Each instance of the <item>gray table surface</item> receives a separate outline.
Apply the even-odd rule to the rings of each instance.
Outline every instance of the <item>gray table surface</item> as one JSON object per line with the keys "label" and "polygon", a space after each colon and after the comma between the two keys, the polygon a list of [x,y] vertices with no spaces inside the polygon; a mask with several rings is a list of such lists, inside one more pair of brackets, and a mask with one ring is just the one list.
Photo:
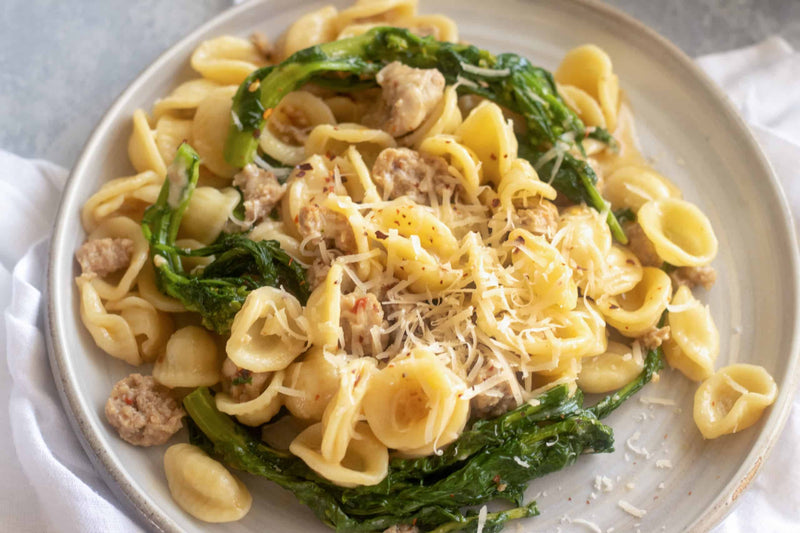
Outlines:
{"label": "gray table surface", "polygon": [[[66,167],[73,165],[93,128],[113,101],[136,76],[162,52],[194,28],[229,7],[232,0],[2,0],[0,13],[0,148],[27,157],[48,159]],[[607,0],[611,4],[636,17],[675,43],[691,56],[726,50],[755,43],[773,34],[781,35],[796,48],[800,46],[800,0]]]}

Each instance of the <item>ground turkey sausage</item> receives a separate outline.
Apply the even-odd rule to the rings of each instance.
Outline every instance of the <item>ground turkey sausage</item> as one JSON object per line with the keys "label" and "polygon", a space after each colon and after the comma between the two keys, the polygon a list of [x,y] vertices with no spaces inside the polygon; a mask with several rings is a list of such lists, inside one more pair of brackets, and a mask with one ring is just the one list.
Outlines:
{"label": "ground turkey sausage", "polygon": [[445,84],[444,76],[437,69],[419,69],[410,67],[396,61],[389,64],[379,71],[376,77],[377,82],[382,88],[382,96],[384,104],[388,111],[388,118],[382,128],[393,136],[398,137],[410,132],[419,127],[430,112],[438,103],[443,95]]}
{"label": "ground turkey sausage", "polygon": [[545,237],[548,241],[552,239],[558,228],[558,223],[559,215],[557,207],[552,202],[542,199],[539,204],[530,208],[518,209],[516,213],[515,225],[526,229],[535,235],[540,235]]}
{"label": "ground turkey sausage", "polygon": [[[504,382],[481,393],[472,398],[470,404],[472,417],[489,419],[495,418],[517,407],[517,403],[514,397],[508,382]],[[478,372],[473,381],[473,386],[480,384],[499,373],[500,369],[490,362]]]}
{"label": "ground turkey sausage", "polygon": [[352,228],[344,215],[312,203],[301,208],[298,217],[298,229],[303,238],[308,240],[311,245],[315,245],[322,239],[331,244],[337,249],[345,253],[354,253],[358,251]]}
{"label": "ground turkey sausage", "polygon": [[108,421],[118,432],[122,439],[136,446],[150,446],[163,444],[182,427],[182,417],[186,414],[179,403],[173,398],[169,389],[157,383],[153,377],[135,373],[119,381],[113,388],[105,407],[105,414]]}
{"label": "ground turkey sausage", "polygon": [[446,187],[450,177],[447,164],[443,158],[421,153],[405,148],[387,148],[380,153],[373,166],[372,173],[375,183],[381,188],[383,198],[389,200],[403,196],[407,196],[419,204],[429,204],[429,193],[437,191],[440,187]]}
{"label": "ground turkey sausage", "polygon": [[267,386],[271,372],[255,372],[238,367],[230,358],[226,358],[221,370],[221,382],[222,390],[231,396],[234,401],[238,403],[242,403],[255,399],[263,393]]}
{"label": "ground turkey sausage", "polygon": [[671,272],[670,276],[675,286],[686,285],[691,289],[698,285],[702,285],[707,290],[712,287],[716,280],[716,272],[712,266],[703,266],[701,267],[680,267]]}
{"label": "ground turkey sausage", "polygon": [[649,266],[660,267],[663,261],[657,253],[654,246],[638,223],[634,222],[625,225],[624,230],[629,240],[629,248],[640,261],[642,266]]}
{"label": "ground turkey sausage", "polygon": [[384,317],[384,311],[377,297],[371,293],[361,294],[351,293],[342,296],[340,322],[344,336],[344,344],[343,349],[348,353],[356,355],[366,355],[373,356],[381,352],[384,348],[385,339],[380,336],[373,336],[372,331],[373,327],[382,325]]}
{"label": "ground turkey sausage", "polygon": [[273,173],[262,169],[251,163],[245,166],[242,170],[234,176],[233,184],[242,191],[244,201],[243,204],[245,212],[245,223],[250,224],[267,217],[284,194],[286,186],[280,184]]}
{"label": "ground turkey sausage", "polygon": [[670,326],[666,326],[659,328],[655,326],[649,330],[638,339],[647,350],[652,350],[662,345],[662,343],[670,338],[671,331],[670,330]]}
{"label": "ground turkey sausage", "polygon": [[122,238],[103,238],[86,241],[76,252],[76,258],[80,265],[83,274],[91,277],[98,276],[103,277],[113,272],[123,269],[129,265],[134,245],[132,239]]}

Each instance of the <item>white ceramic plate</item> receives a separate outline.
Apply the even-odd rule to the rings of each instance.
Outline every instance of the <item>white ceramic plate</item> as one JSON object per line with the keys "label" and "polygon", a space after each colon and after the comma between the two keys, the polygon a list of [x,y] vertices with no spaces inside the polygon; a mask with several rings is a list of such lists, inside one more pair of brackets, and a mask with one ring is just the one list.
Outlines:
{"label": "white ceramic plate", "polygon": [[[715,87],[681,52],[641,24],[601,4],[580,0],[535,2],[468,0],[459,2],[423,1],[421,12],[449,14],[459,25],[462,38],[494,52],[514,51],[552,70],[569,48],[592,41],[607,50],[635,111],[640,137],[656,168],[679,185],[688,199],[698,204],[709,216],[720,241],[717,285],[706,295],[721,335],[721,353],[717,367],[739,361],[764,365],[781,387],[778,400],[756,426],[740,434],[704,442],[691,421],[691,399],[696,386],[670,370],[607,420],[616,432],[617,452],[581,458],[575,466],[532,482],[528,495],[537,497],[542,515],[521,524],[524,531],[585,531],[584,525],[569,525],[563,517],[580,518],[617,531],[700,531],[709,529],[724,516],[758,470],[777,437],[788,412],[798,362],[798,256],[789,211],[770,168],[742,121]],[[168,531],[316,531],[327,531],[291,494],[256,477],[243,477],[255,497],[253,508],[242,522],[213,526],[192,519],[172,502],[162,469],[163,447],[142,450],[122,442],[104,420],[103,407],[112,384],[133,369],[99,351],[79,321],[73,254],[86,237],[79,223],[79,207],[105,180],[132,173],[126,154],[131,115],[137,107],[147,108],[190,75],[188,59],[193,48],[204,39],[223,34],[247,35],[256,29],[274,37],[301,14],[322,3],[308,1],[276,0],[249,3],[228,11],[192,33],[157,60],[119,98],[96,129],[74,169],[63,198],[52,246],[49,286],[49,324],[53,370],[68,411],[90,457],[120,499],[135,508],[152,528]],[[621,498],[648,512],[639,520],[617,507]],[[610,493],[596,490],[592,484],[597,475],[609,476],[615,487]],[[644,405],[640,397],[674,400],[675,406]],[[657,468],[658,459],[668,459],[673,468]],[[649,459],[632,451],[648,449]],[[637,431],[639,440],[626,443]]]}

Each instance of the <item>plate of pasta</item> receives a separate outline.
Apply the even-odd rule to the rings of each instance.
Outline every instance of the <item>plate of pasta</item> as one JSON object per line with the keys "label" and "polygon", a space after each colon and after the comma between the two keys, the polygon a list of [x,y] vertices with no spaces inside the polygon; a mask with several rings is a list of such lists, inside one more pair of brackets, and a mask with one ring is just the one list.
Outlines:
{"label": "plate of pasta", "polygon": [[674,47],[637,22],[594,1],[514,2],[375,0],[323,4],[272,0],[237,6],[190,34],[144,71],[106,114],[73,171],[58,216],[49,272],[50,355],[63,400],[85,448],[114,491],[154,529],[168,531],[295,531],[434,532],[463,531],[707,531],[723,517],[756,473],[780,433],[798,377],[798,250],[788,209],[773,173],[745,126],[713,85]]}

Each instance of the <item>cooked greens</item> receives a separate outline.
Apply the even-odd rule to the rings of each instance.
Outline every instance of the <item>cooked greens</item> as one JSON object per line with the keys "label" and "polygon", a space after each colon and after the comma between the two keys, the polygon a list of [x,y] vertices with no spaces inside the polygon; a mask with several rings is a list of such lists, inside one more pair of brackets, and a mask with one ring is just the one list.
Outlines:
{"label": "cooked greens", "polygon": [[[181,248],[175,244],[183,215],[189,204],[198,180],[200,160],[198,155],[187,143],[183,143],[179,148],[157,200],[145,213],[142,223],[143,232],[150,245],[150,253],[155,268],[157,285],[162,292],[181,301],[186,309],[201,314],[204,326],[219,333],[228,333],[234,316],[241,307],[250,291],[264,285],[281,286],[293,293],[304,304],[309,292],[304,270],[283,251],[277,241],[252,241],[243,233],[223,234],[211,245],[193,250]],[[213,262],[198,271],[186,274],[181,263],[181,257],[207,257],[214,256]]]}
{"label": "cooked greens", "polygon": [[543,394],[537,406],[527,404],[495,420],[476,422],[444,450],[447,460],[435,455],[413,460],[392,460],[388,476],[379,485],[344,488],[335,485],[312,472],[301,459],[269,447],[228,416],[218,411],[208,388],[198,388],[184,399],[184,406],[191,419],[192,441],[230,466],[267,478],[290,490],[322,520],[338,531],[381,531],[395,524],[414,524],[426,530],[438,528],[442,531],[468,530],[475,517],[463,512],[462,508],[482,504],[491,500],[504,499],[516,505],[515,509],[487,517],[487,524],[502,525],[507,519],[533,515],[537,512],[534,504],[522,505],[523,492],[530,480],[570,465],[583,453],[599,453],[613,451],[612,430],[598,421],[593,414],[580,408],[580,395],[570,397],[564,385]]}
{"label": "cooked greens", "polygon": [[550,72],[530,64],[527,59],[508,53],[495,56],[472,45],[440,42],[430,37],[419,37],[402,28],[378,27],[360,36],[314,46],[296,53],[277,66],[265,67],[254,72],[241,84],[233,100],[233,117],[225,147],[225,160],[238,168],[254,160],[261,130],[265,125],[265,115],[288,93],[309,82],[335,87],[339,91],[360,89],[374,84],[375,74],[387,64],[396,60],[415,68],[435,68],[443,74],[448,84],[458,84],[458,92],[482,96],[523,117],[527,131],[519,136],[520,155],[535,165],[541,160],[540,170],[545,176],[553,175],[552,185],[573,202],[583,202],[607,215],[607,221],[613,235],[620,242],[627,243],[627,239],[620,225],[595,187],[598,178],[588,164],[567,152],[556,158],[543,157],[550,150],[558,146],[582,148],[581,142],[588,135],[615,146],[612,137],[603,129],[587,130],[576,114],[570,110],[558,94],[555,82]]}

